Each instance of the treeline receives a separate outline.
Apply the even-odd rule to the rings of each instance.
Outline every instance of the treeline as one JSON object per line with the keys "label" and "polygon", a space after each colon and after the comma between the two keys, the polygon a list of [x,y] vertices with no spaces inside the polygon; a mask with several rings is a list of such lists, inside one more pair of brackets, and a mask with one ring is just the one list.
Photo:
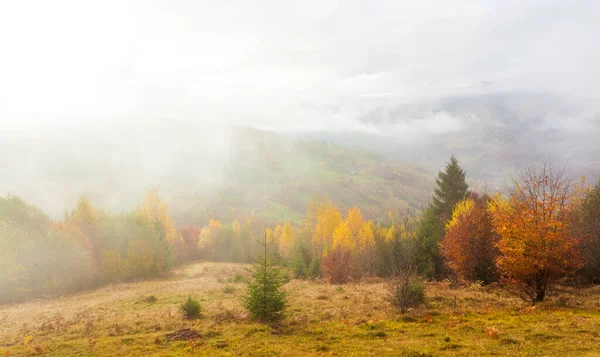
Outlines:
{"label": "treeline", "polygon": [[194,256],[203,259],[240,262],[251,262],[253,257],[260,252],[260,243],[263,233],[269,243],[268,252],[279,264],[287,266],[296,277],[323,277],[334,283],[341,283],[367,275],[388,276],[391,270],[390,253],[394,240],[414,238],[417,223],[416,219],[390,213],[385,224],[366,220],[358,206],[343,212],[332,202],[325,198],[314,197],[309,205],[305,220],[301,225],[293,226],[290,222],[274,227],[267,227],[251,224],[256,220],[247,216],[241,223],[237,219],[227,224],[212,219],[205,227],[199,228],[186,227],[181,229],[182,235],[197,239],[191,246],[197,245]]}
{"label": "treeline", "polygon": [[157,190],[148,190],[139,207],[128,213],[115,214],[96,208],[88,198],[82,196],[73,209],[65,213],[63,221],[53,221],[41,210],[17,197],[0,198],[0,303],[74,292],[108,283],[160,276],[176,265],[184,262],[202,259],[243,262],[248,262],[261,249],[256,238],[264,235],[264,221],[253,215],[247,215],[226,225],[212,219],[205,227],[175,226],[166,203],[159,195]]}
{"label": "treeline", "polygon": [[112,281],[129,280],[140,277],[148,277],[166,272],[178,261],[174,249],[183,246],[181,239],[169,218],[166,204],[159,198],[156,191],[149,191],[142,205],[131,213],[111,214],[94,208],[88,199],[82,198],[74,209],[66,214],[63,221],[53,222],[38,208],[26,203],[18,197],[0,198],[0,303],[34,297],[72,292]]}
{"label": "treeline", "polygon": [[341,283],[367,276],[394,277],[408,284],[423,277],[436,280],[451,279],[460,282],[479,282],[483,284],[502,284],[531,301],[541,301],[557,282],[600,283],[600,182],[592,188],[583,181],[575,185],[560,171],[553,170],[549,164],[520,171],[506,196],[469,190],[464,171],[452,156],[445,169],[439,172],[432,200],[419,217],[412,213],[389,212],[388,217],[378,222],[366,220],[358,206],[343,212],[329,199],[316,197],[311,200],[303,223],[268,227],[259,216],[239,214],[226,223],[211,219],[202,226],[185,225],[176,227],[170,216],[168,206],[155,189],[148,191],[139,207],[128,213],[114,214],[98,209],[84,196],[59,222],[54,222],[40,210],[16,197],[0,198],[0,303],[34,297],[72,292],[102,284],[156,276],[166,273],[176,264],[200,259],[248,263],[263,250],[260,241],[266,237],[270,256],[300,278],[322,277],[333,283]]}
{"label": "treeline", "polygon": [[464,173],[453,156],[445,169],[439,173],[433,199],[422,216],[416,234],[419,248],[420,272],[433,279],[450,278],[465,282],[479,282],[485,284],[500,283],[531,302],[542,301],[557,283],[600,283],[600,181],[592,189],[582,177],[581,183],[573,183],[565,174],[564,170],[554,170],[549,163],[519,170],[507,195],[469,192]]}

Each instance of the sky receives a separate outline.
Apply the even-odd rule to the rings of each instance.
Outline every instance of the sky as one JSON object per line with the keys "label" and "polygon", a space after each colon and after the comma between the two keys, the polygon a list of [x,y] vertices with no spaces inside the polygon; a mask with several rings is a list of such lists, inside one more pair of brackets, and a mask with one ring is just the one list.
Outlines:
{"label": "sky", "polygon": [[[227,124],[254,126],[278,130],[369,129],[356,118],[375,108],[452,95],[489,93],[501,91],[530,91],[556,94],[584,102],[593,102],[600,94],[600,2],[591,0],[451,1],[336,1],[332,0],[280,1],[200,1],[196,0],[142,1],[38,1],[1,1],[0,7],[0,132],[33,127],[107,123],[112,120],[189,119],[210,125]],[[441,117],[440,126],[452,126]]]}

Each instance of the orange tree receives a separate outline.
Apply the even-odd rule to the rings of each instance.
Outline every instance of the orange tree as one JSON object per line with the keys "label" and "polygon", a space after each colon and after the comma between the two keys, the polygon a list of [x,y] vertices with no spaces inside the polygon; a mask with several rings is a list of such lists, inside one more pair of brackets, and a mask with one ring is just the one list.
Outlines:
{"label": "orange tree", "polygon": [[497,235],[493,230],[492,217],[487,208],[487,203],[491,200],[487,194],[479,195],[471,192],[468,198],[461,201],[455,206],[451,220],[447,223],[445,234],[440,246],[440,250],[449,269],[457,275],[460,279],[468,281],[480,281],[487,285],[497,280],[496,262],[497,250],[495,246],[497,242]]}
{"label": "orange tree", "polygon": [[544,299],[549,288],[560,279],[576,271],[581,266],[578,249],[579,239],[571,235],[569,230],[572,205],[571,186],[563,171],[553,171],[551,166],[547,163],[540,167],[524,169],[517,174],[508,200],[503,200],[498,196],[490,203],[489,207],[493,218],[494,230],[500,237],[497,244],[500,254],[496,262],[504,282],[523,297],[535,303]]}

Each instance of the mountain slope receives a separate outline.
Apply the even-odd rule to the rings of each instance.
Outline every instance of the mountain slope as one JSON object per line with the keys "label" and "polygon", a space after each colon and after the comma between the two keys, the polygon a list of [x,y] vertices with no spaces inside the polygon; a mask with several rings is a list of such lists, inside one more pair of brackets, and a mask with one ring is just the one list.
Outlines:
{"label": "mountain slope", "polygon": [[146,121],[142,122],[112,123],[99,127],[82,127],[77,130],[59,130],[2,137],[0,141],[0,163],[3,169],[0,191],[20,196],[39,206],[56,218],[73,205],[80,195],[86,194],[98,205],[114,211],[128,210],[138,204],[145,189],[156,186],[169,202],[174,217],[178,224],[201,224],[212,218],[228,220],[237,215],[254,213],[274,222],[286,220],[300,221],[310,201],[315,194],[326,196],[345,209],[358,204],[369,218],[383,217],[389,209],[419,209],[428,201],[433,182],[432,172],[416,165],[399,163],[375,154],[347,149],[334,145],[298,140],[271,132],[245,128],[216,128],[189,121]]}

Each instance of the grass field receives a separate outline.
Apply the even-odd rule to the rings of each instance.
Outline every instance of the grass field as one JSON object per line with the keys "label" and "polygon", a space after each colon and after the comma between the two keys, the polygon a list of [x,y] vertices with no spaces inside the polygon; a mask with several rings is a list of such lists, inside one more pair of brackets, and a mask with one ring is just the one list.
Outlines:
{"label": "grass field", "polygon": [[[339,286],[313,281],[292,280],[284,286],[290,297],[286,320],[275,327],[249,322],[239,300],[246,290],[236,275],[245,273],[242,265],[223,263],[198,263],[181,268],[165,279],[120,284],[74,295],[0,306],[0,356],[250,356],[508,356],[522,355],[539,356],[600,356],[600,287],[579,290],[563,289],[556,297],[533,308],[499,289],[474,286],[452,290],[446,283],[427,284],[428,301],[425,305],[402,316],[395,315],[385,301],[385,283],[375,279]],[[195,321],[182,320],[177,306],[190,295],[196,297],[203,305],[203,318]],[[191,340],[173,341],[166,335],[183,329],[193,329],[200,334]]]}

